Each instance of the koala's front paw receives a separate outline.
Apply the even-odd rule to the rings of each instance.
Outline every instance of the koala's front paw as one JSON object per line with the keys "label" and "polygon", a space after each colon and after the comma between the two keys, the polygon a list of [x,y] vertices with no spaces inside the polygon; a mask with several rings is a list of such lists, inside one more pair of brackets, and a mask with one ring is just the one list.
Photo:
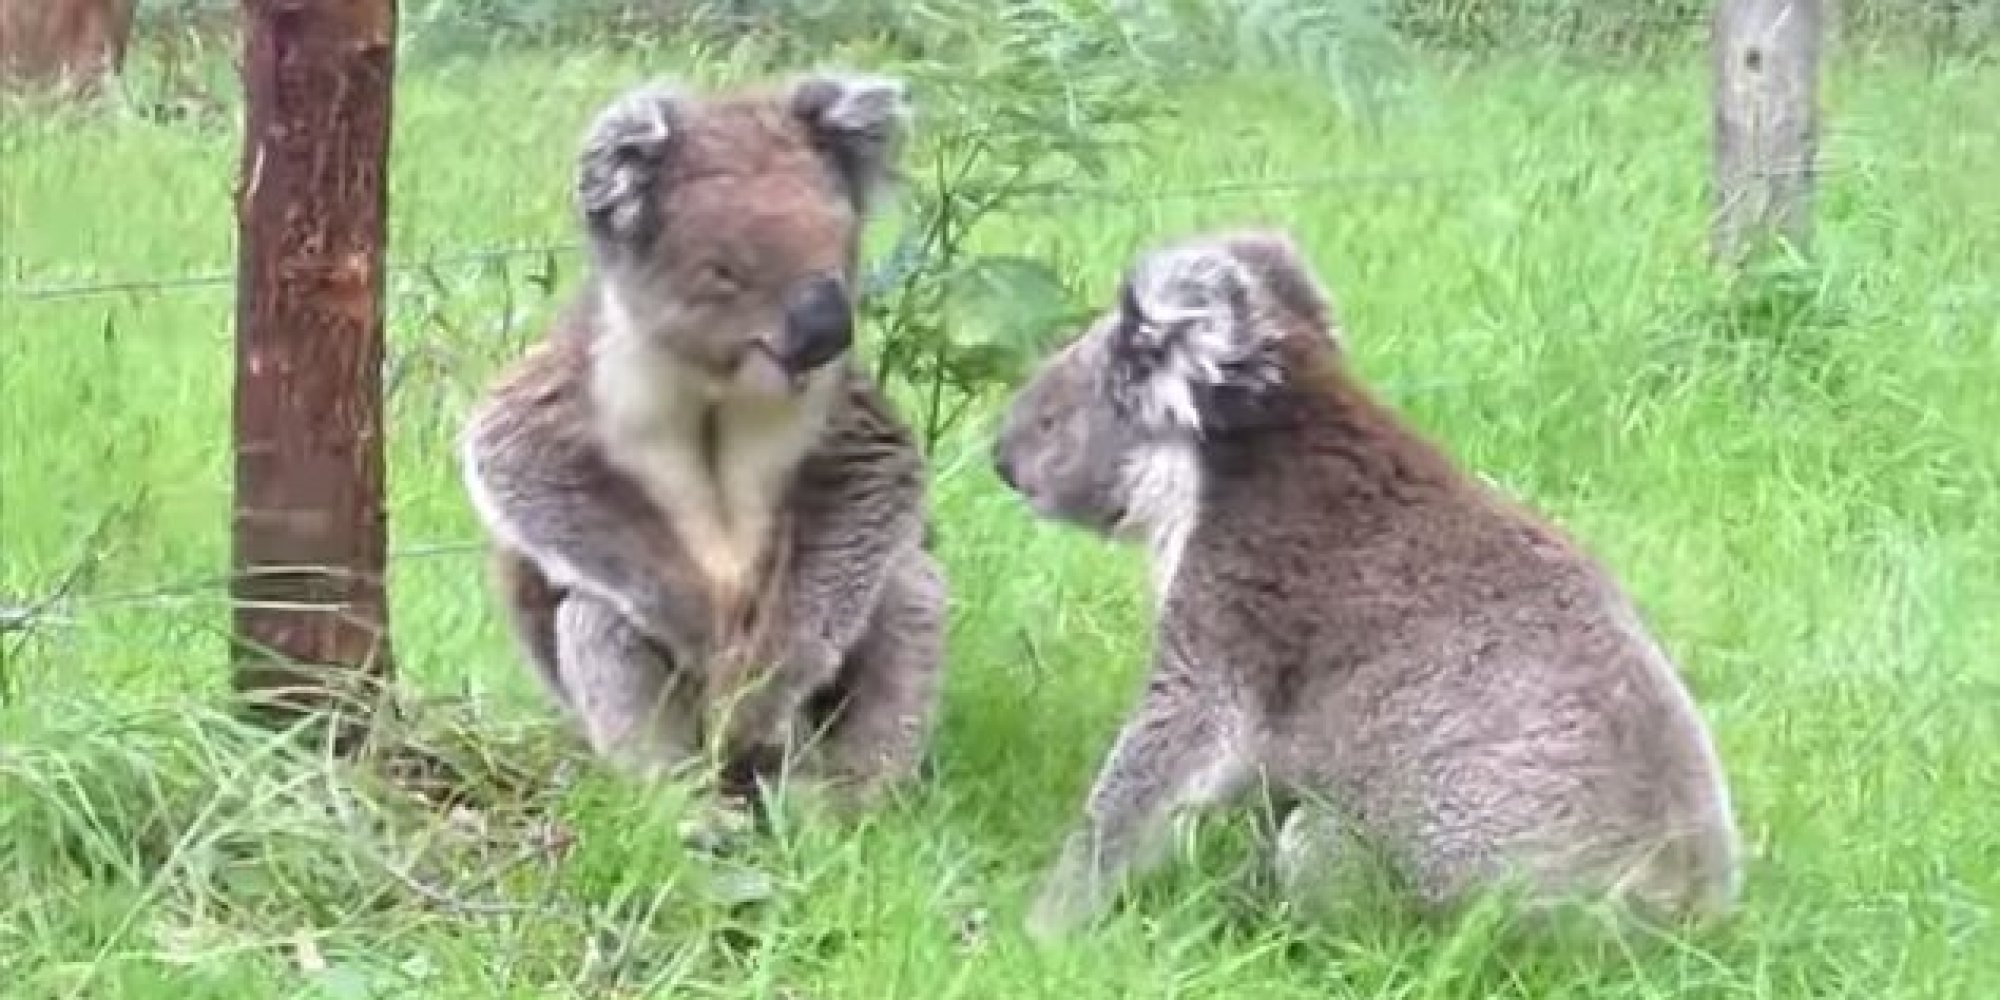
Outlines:
{"label": "koala's front paw", "polygon": [[1085,887],[1059,884],[1053,877],[1044,882],[1024,922],[1024,930],[1032,941],[1042,944],[1054,943],[1068,937],[1089,922],[1097,909]]}
{"label": "koala's front paw", "polygon": [[1107,854],[1101,830],[1086,826],[1071,833],[1064,842],[1060,856],[1043,878],[1038,895],[1027,919],[1027,932],[1034,940],[1048,942],[1080,930],[1097,919],[1113,903],[1120,872],[1126,866],[1116,860],[1116,851]]}
{"label": "koala's front paw", "polygon": [[762,787],[765,783],[777,780],[786,770],[789,755],[783,743],[764,742],[751,744],[735,749],[729,750],[719,769],[717,787],[720,795],[749,802],[759,801],[764,791]]}
{"label": "koala's front paw", "polygon": [[670,661],[677,664],[696,664],[706,662],[713,654],[706,610],[698,599],[673,593],[662,587],[650,586],[626,600],[624,610],[632,625],[653,642]]}
{"label": "koala's front paw", "polygon": [[723,856],[733,852],[757,827],[755,804],[726,794],[713,799],[698,802],[680,822],[678,832],[682,845],[689,850],[713,856]]}
{"label": "koala's front paw", "polygon": [[759,752],[759,748],[778,747],[790,752],[804,733],[799,732],[800,715],[812,696],[834,679],[840,663],[840,653],[821,637],[810,635],[791,636],[779,652],[756,651],[757,669],[744,671],[737,689],[723,692],[715,707],[719,732],[725,733],[724,750],[732,757]]}
{"label": "koala's front paw", "polygon": [[1029,937],[1038,942],[1048,943],[1068,936],[1090,923],[1105,909],[1107,897],[1102,878],[1098,877],[1081,852],[1080,835],[1067,844],[1063,856],[1044,877],[1026,920],[1025,928]]}
{"label": "koala's front paw", "polygon": [[826,814],[838,821],[855,820],[880,808],[897,790],[894,783],[875,773],[857,774],[847,769],[830,764],[820,755],[810,755],[803,762],[798,774],[801,785],[809,790]]}
{"label": "koala's front paw", "polygon": [[839,671],[844,654],[821,634],[794,635],[780,656],[780,668],[791,682],[798,687],[798,701],[802,704],[812,695],[833,681]]}

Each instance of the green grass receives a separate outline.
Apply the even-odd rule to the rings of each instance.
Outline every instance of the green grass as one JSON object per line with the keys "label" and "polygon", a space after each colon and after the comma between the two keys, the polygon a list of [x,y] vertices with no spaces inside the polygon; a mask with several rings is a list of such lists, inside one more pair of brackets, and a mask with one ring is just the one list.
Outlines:
{"label": "green grass", "polygon": [[[1342,118],[1307,86],[1246,82],[1203,89],[1111,186],[1127,197],[1037,205],[986,234],[989,244],[1057,257],[1101,295],[1139,246],[1207,226],[1272,221],[1296,231],[1335,291],[1359,367],[1462,460],[1561,519],[1622,574],[1686,672],[1719,738],[1751,856],[1742,916],[1721,933],[1627,957],[1497,947],[1479,924],[1428,927],[1389,914],[1314,927],[1223,888],[1233,841],[1210,836],[1092,935],[1065,949],[1031,949],[1017,930],[1029,890],[1069,822],[1141,674],[1147,616],[1136,556],[1030,520],[987,471],[990,405],[936,455],[934,500],[953,586],[950,683],[934,781],[857,830],[798,824],[726,865],[684,854],[673,835],[679,801],[594,771],[552,722],[486,598],[449,442],[472,395],[554,308],[528,277],[545,263],[420,265],[462,249],[568,241],[568,160],[576,132],[608,92],[663,62],[554,56],[411,68],[396,95],[392,301],[393,626],[417,724],[530,774],[477,820],[439,821],[376,785],[226,722],[214,708],[223,690],[232,304],[227,284],[44,302],[13,289],[230,269],[233,122],[9,114],[0,160],[6,298],[0,308],[0,597],[25,603],[72,583],[58,613],[31,633],[0,637],[0,992],[16,997],[471,996],[1065,997],[1983,997],[2000,995],[2000,659],[2000,188],[1992,185],[2000,70],[1932,69],[1841,54],[1830,81],[1817,267],[1730,298],[1705,269],[1706,75],[1699,58],[1667,71],[1565,69],[1527,61],[1430,74],[1378,135]],[[746,871],[770,881],[764,903],[734,908],[729,894]],[[556,253],[558,295],[574,286],[576,255]]]}

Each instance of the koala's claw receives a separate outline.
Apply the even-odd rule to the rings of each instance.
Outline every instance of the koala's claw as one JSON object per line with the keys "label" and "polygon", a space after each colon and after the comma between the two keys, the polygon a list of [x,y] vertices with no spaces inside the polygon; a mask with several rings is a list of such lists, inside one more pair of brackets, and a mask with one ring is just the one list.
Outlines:
{"label": "koala's claw", "polygon": [[705,803],[679,823],[677,833],[683,846],[692,851],[718,857],[729,855],[758,826],[755,805],[728,795],[711,802]]}
{"label": "koala's claw", "polygon": [[1058,887],[1047,887],[1042,890],[1034,901],[1024,922],[1024,931],[1029,939],[1039,944],[1051,944],[1066,938],[1088,922],[1095,909],[1076,892]]}

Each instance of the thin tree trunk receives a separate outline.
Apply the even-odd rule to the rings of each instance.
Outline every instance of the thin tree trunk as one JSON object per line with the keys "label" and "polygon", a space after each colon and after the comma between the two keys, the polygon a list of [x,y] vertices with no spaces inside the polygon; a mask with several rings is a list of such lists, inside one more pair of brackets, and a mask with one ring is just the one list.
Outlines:
{"label": "thin tree trunk", "polygon": [[131,33],[136,0],[0,0],[0,80],[11,88],[49,88],[87,94],[95,91],[105,78],[121,71]]}
{"label": "thin tree trunk", "polygon": [[239,235],[237,346],[234,422],[236,449],[233,569],[235,687],[271,721],[291,723],[307,712],[337,710],[345,721],[335,740],[345,746],[366,729],[365,712],[393,675],[385,585],[387,522],[384,495],[382,368],[384,253],[396,14],[394,0],[244,0],[246,125],[237,196]]}
{"label": "thin tree trunk", "polygon": [[1716,209],[1712,235],[1714,256],[1725,265],[1735,266],[1776,235],[1804,253],[1810,245],[1818,133],[1819,62],[1824,24],[1819,0],[1719,0],[1713,22],[1715,165]]}

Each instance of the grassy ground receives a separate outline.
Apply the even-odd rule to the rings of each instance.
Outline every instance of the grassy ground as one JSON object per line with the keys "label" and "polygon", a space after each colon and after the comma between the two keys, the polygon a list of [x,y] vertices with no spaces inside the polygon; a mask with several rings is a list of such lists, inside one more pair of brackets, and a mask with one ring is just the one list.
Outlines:
{"label": "grassy ground", "polygon": [[[394,280],[393,508],[395,637],[420,724],[530,770],[535,783],[485,812],[443,823],[217,718],[227,521],[230,294],[226,284],[34,301],[13,288],[229,270],[235,137],[230,121],[9,117],[0,155],[6,289],[0,372],[0,595],[22,602],[72,584],[60,614],[29,634],[0,635],[0,992],[18,997],[467,996],[1067,997],[1556,996],[1989,997],[2000,991],[2000,757],[2000,560],[2000,191],[1992,183],[2000,73],[1842,58],[1830,87],[1819,270],[1725,301],[1702,266],[1707,120],[1699,61],[1664,73],[1585,71],[1529,62],[1433,76],[1378,136],[1341,119],[1304,87],[1244,84],[1191,95],[1182,121],[1120,172],[1127,198],[1044,205],[991,233],[992,242],[1058,256],[1101,293],[1140,244],[1219,223],[1276,221],[1298,232],[1338,296],[1360,367],[1463,460],[1561,518],[1620,570],[1686,671],[1719,737],[1752,856],[1743,917],[1723,934],[1623,959],[1497,948],[1481,926],[1424,927],[1390,915],[1326,927],[1290,920],[1224,888],[1233,840],[1203,836],[1187,864],[1146,884],[1125,912],[1073,947],[1037,952],[1016,931],[1023,906],[1133,693],[1146,642],[1137,559],[1028,519],[987,471],[988,411],[938,451],[934,497],[954,586],[951,677],[935,782],[857,831],[802,824],[726,866],[684,855],[673,833],[678,802],[587,769],[549,720],[485,596],[448,445],[470,396],[551,310],[539,258],[401,269]],[[590,109],[643,68],[597,57],[406,73],[397,101],[394,254],[405,263],[486,246],[567,240],[567,156]],[[760,905],[732,906],[750,873],[765,879]],[[575,255],[555,254],[558,295],[575,279]]]}

